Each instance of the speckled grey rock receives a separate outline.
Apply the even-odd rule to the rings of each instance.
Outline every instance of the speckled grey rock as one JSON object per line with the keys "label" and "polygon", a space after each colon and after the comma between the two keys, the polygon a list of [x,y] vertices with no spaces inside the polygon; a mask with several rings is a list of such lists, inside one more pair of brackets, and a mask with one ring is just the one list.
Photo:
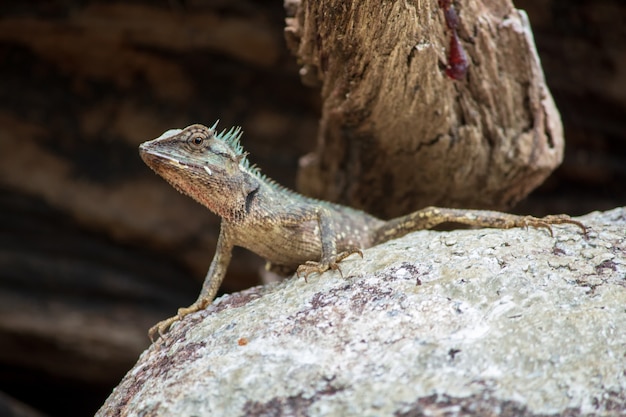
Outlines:
{"label": "speckled grey rock", "polygon": [[341,264],[345,279],[331,272],[307,280],[293,278],[276,285],[255,288],[219,299],[208,310],[191,315],[146,351],[101,408],[96,416],[315,416],[524,415],[623,415],[626,404],[626,208],[580,217],[591,229],[586,239],[575,226],[555,226],[553,238],[544,230],[467,230],[448,232],[421,231],[365,251],[363,260],[353,255]]}

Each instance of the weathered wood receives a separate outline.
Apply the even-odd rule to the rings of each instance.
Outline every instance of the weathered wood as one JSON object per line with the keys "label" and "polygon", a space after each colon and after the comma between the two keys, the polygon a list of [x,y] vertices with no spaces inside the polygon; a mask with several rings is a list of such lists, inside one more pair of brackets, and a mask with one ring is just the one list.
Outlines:
{"label": "weathered wood", "polygon": [[444,74],[448,37],[442,11],[437,0],[396,2],[323,0],[295,2],[295,16],[288,20],[287,32],[290,48],[298,56],[304,81],[320,83],[323,103],[317,151],[302,169],[299,184],[304,191],[323,198],[362,208],[387,217],[403,214],[428,205],[464,207],[509,208],[541,183],[562,160],[563,138],[560,118],[545,82],[530,30],[524,14],[514,8],[510,0],[457,2],[459,14],[459,35],[470,59],[468,76],[462,81],[454,81]]}
{"label": "weathered wood", "polygon": [[593,210],[610,208],[626,204],[626,128],[626,32],[623,25],[626,20],[626,2],[618,0],[569,2],[557,0],[515,0],[515,5],[528,11],[547,80],[561,114],[567,143],[563,164],[540,190],[521,206],[520,210],[585,213]]}

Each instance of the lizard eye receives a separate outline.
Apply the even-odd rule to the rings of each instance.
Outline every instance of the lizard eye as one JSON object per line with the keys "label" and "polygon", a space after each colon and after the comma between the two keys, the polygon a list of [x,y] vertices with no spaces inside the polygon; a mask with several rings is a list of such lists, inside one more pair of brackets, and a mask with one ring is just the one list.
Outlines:
{"label": "lizard eye", "polygon": [[188,142],[195,146],[196,147],[200,147],[204,142],[204,137],[200,135],[194,135],[190,137]]}

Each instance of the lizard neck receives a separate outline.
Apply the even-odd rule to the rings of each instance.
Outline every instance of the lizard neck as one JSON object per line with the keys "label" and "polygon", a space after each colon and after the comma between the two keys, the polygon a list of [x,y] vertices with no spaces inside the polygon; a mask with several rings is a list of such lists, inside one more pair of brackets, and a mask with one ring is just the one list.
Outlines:
{"label": "lizard neck", "polygon": [[260,185],[257,179],[244,171],[235,176],[231,175],[226,177],[218,174],[209,175],[203,170],[189,175],[185,181],[181,183],[182,192],[190,196],[226,221],[232,223],[240,222],[246,218],[254,201]]}
{"label": "lizard neck", "polygon": [[182,163],[176,159],[172,159],[156,154],[143,153],[142,157],[148,166],[161,176],[180,192],[189,196],[228,222],[234,223],[245,219],[260,185],[258,178],[241,168],[231,169],[215,166],[209,168],[205,165],[195,164],[190,159]]}

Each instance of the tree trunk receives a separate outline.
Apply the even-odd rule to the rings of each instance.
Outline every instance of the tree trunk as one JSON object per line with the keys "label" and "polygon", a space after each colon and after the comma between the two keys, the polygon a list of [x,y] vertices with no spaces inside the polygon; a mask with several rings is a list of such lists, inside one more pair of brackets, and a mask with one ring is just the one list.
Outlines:
{"label": "tree trunk", "polygon": [[[429,205],[502,209],[511,207],[541,183],[562,160],[564,142],[560,117],[545,82],[526,15],[513,7],[509,0],[457,2],[458,30],[447,28],[443,10],[436,0],[406,2],[303,0],[290,5],[294,13],[287,26],[288,43],[300,63],[303,82],[320,84],[323,103],[317,150],[303,162],[299,178],[299,187],[309,194],[361,208],[386,217],[396,216]],[[468,74],[457,82],[445,74],[446,65],[451,58],[448,39],[457,32],[469,58]]]}

